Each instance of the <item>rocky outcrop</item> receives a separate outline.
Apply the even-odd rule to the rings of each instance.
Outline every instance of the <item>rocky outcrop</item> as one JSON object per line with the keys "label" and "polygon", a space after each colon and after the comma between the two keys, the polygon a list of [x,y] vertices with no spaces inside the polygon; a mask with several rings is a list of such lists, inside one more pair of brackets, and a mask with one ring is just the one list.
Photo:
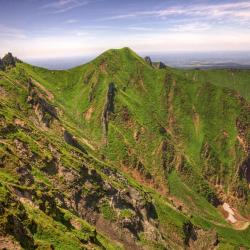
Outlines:
{"label": "rocky outcrop", "polygon": [[144,59],[151,67],[153,65],[150,57],[148,56],[147,55]]}
{"label": "rocky outcrop", "polygon": [[240,169],[240,176],[241,178],[245,178],[246,179],[248,184],[250,185],[250,156],[241,164]]}
{"label": "rocky outcrop", "polygon": [[86,153],[87,153],[86,150],[82,147],[74,136],[66,130],[64,130],[64,139],[66,143],[80,150],[81,152]]}
{"label": "rocky outcrop", "polygon": [[217,248],[219,242],[218,237],[218,235],[215,230],[204,230],[194,226],[189,220],[188,222],[184,223],[183,226],[183,231],[185,236],[184,241],[185,248],[195,250],[199,250],[208,249],[212,250]]}
{"label": "rocky outcrop", "polygon": [[43,96],[34,86],[31,81],[32,80],[29,80],[28,85],[28,95],[27,102],[32,105],[33,109],[35,110],[35,114],[37,115],[39,122],[42,122],[48,129],[54,119],[58,119],[57,111],[55,107],[50,104]]}
{"label": "rocky outcrop", "polygon": [[116,90],[114,83],[110,83],[108,87],[108,89],[106,97],[106,101],[102,115],[103,132],[105,143],[107,143],[108,127],[109,120],[110,118],[110,114],[113,113],[114,113],[114,102],[115,98]]}
{"label": "rocky outcrop", "polygon": [[[20,244],[22,248],[28,250],[35,249],[34,239],[33,239],[32,235],[36,230],[36,225],[33,221],[29,219],[27,214],[22,204],[13,196],[8,193],[5,201],[0,201],[0,214],[1,218],[5,218],[4,220],[0,219],[0,238],[5,239],[10,234],[15,240],[11,245],[17,246]],[[10,246],[11,241],[3,241]],[[16,240],[19,244],[15,243]],[[0,247],[3,247],[2,244]],[[5,248],[8,249],[10,248]]]}
{"label": "rocky outcrop", "polygon": [[[64,195],[60,197],[60,202],[64,208],[72,210],[81,217],[86,219],[91,224],[105,231],[107,230],[103,228],[110,227],[111,232],[117,234],[118,240],[122,242],[123,240],[120,235],[124,235],[130,243],[134,241],[134,244],[140,233],[145,233],[149,239],[156,241],[162,239],[161,233],[158,228],[157,220],[158,216],[155,208],[153,204],[152,199],[148,193],[143,193],[128,184],[126,179],[118,173],[108,168],[103,168],[103,173],[107,174],[112,179],[117,180],[117,177],[123,185],[128,185],[126,189],[121,189],[113,187],[110,182],[104,179],[98,172],[83,165],[78,171],[60,166],[58,172],[59,178],[64,180],[64,184],[60,188]],[[113,211],[114,215],[113,215],[116,219],[112,221],[108,221],[102,211],[103,204],[106,204],[108,210]]]}
{"label": "rocky outcrop", "polygon": [[16,63],[19,62],[20,62],[20,60],[14,57],[13,56],[10,52],[9,53],[5,55],[2,59],[2,61],[0,58],[0,71],[2,68],[2,70],[6,69],[10,67],[15,67]]}
{"label": "rocky outcrop", "polygon": [[184,244],[188,246],[189,246],[189,242],[192,241],[196,241],[197,239],[197,234],[193,225],[189,220],[188,222],[184,223],[183,226],[183,231],[185,236],[184,240]]}
{"label": "rocky outcrop", "polygon": [[158,69],[166,69],[166,66],[163,62],[159,61],[161,62],[157,62],[153,63],[153,66]]}

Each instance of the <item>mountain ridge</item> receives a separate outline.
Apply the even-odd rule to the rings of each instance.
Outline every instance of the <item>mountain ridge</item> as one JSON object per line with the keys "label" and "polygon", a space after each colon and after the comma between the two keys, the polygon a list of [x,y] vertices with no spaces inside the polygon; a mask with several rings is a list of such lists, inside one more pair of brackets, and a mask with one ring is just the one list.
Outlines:
{"label": "mountain ridge", "polygon": [[[218,84],[208,83],[200,71],[183,71],[170,68],[156,69],[128,48],[119,50],[109,50],[87,64],[65,71],[48,70],[19,62],[4,71],[0,71],[1,113],[1,149],[2,165],[6,174],[0,176],[3,190],[11,195],[17,204],[23,203],[26,216],[34,219],[32,213],[36,212],[42,217],[51,218],[50,228],[51,232],[55,229],[55,222],[62,226],[58,233],[65,231],[74,238],[71,246],[63,241],[50,238],[52,233],[45,234],[46,230],[36,217],[35,223],[39,231],[31,230],[20,222],[21,227],[27,231],[26,235],[35,242],[33,246],[28,245],[28,249],[34,249],[37,243],[40,247],[50,244],[57,249],[80,249],[85,245],[89,247],[123,248],[176,249],[201,249],[201,241],[205,248],[229,249],[238,246],[248,247],[249,223],[248,183],[249,155],[249,102],[237,93],[228,82],[228,88],[224,88]],[[84,240],[74,220],[80,221],[85,220],[97,229],[96,234],[87,229]],[[236,224],[228,222],[222,206],[225,202],[235,208]],[[12,236],[20,243],[20,236],[6,229],[2,234],[9,242]],[[233,76],[244,86],[248,79],[236,71]],[[12,213],[8,206],[8,202],[3,197],[3,205],[7,219]],[[215,83],[221,79],[212,71],[209,76]],[[226,75],[232,75],[230,71],[220,71],[227,83]],[[58,195],[57,186],[63,190],[61,200]],[[41,190],[47,190],[45,196],[41,196]],[[124,235],[125,239],[120,238],[117,231]],[[1,225],[11,225],[3,220]],[[24,157],[31,161],[28,168],[27,162]],[[14,217],[19,223],[22,217]],[[16,185],[11,184],[11,177]]]}

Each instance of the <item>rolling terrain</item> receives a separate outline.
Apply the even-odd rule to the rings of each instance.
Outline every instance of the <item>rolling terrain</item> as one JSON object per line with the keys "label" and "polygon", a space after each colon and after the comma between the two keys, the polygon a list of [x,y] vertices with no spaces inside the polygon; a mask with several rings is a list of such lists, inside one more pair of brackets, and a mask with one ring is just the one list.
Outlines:
{"label": "rolling terrain", "polygon": [[89,63],[67,70],[49,70],[24,63],[8,54],[0,62],[0,248],[15,249],[238,249],[250,249],[250,209],[249,200],[250,170],[250,70],[235,69],[183,70],[168,67],[161,63],[152,63],[150,58],[143,59],[127,47],[119,50],[111,49]]}

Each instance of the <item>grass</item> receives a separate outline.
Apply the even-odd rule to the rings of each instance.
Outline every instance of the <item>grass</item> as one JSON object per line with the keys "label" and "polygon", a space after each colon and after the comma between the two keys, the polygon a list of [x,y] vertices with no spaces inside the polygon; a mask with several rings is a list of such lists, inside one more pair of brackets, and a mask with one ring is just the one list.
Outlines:
{"label": "grass", "polygon": [[[5,125],[0,128],[0,134],[4,139],[4,144],[0,141],[0,156],[8,155],[9,162],[8,167],[0,171],[0,179],[4,184],[17,183],[18,176],[14,169],[24,160],[16,150],[12,140],[18,139],[27,144],[37,163],[31,162],[32,174],[35,178],[35,190],[44,186],[50,190],[58,182],[63,186],[64,178],[58,179],[41,171],[45,161],[51,159],[54,153],[49,149],[49,145],[60,154],[60,162],[65,168],[79,170],[83,163],[98,171],[103,179],[118,189],[127,188],[124,184],[113,178],[102,173],[103,168],[110,167],[119,171],[121,165],[132,169],[137,168],[142,176],[148,173],[152,176],[151,182],[157,181],[167,189],[171,195],[182,201],[189,210],[192,216],[176,210],[165,197],[161,197],[156,191],[142,185],[127,175],[128,183],[142,192],[150,192],[158,216],[157,221],[169,237],[169,243],[172,236],[181,246],[183,239],[183,224],[190,220],[197,226],[205,229],[216,228],[220,238],[220,249],[241,246],[250,246],[248,239],[249,229],[238,233],[229,226],[215,208],[208,201],[210,196],[217,192],[217,184],[222,185],[226,196],[235,195],[234,190],[242,186],[246,193],[245,198],[249,198],[246,180],[238,177],[237,170],[242,160],[248,156],[238,141],[239,129],[236,125],[236,121],[240,121],[246,127],[243,140],[248,141],[250,137],[247,113],[249,103],[241,99],[234,91],[238,91],[249,102],[248,71],[211,70],[203,71],[166,69],[162,70],[154,69],[127,47],[120,50],[109,50],[88,64],[64,71],[49,70],[22,63],[6,72],[1,72],[0,86],[9,94],[8,98],[0,97],[0,114],[5,117]],[[58,249],[80,249],[89,233],[71,229],[38,210],[27,206],[26,209],[39,226],[35,238],[41,249],[53,244]],[[59,119],[49,130],[43,130],[35,120],[33,110],[27,102],[27,81],[30,76],[55,96],[50,102],[59,109]],[[108,136],[108,145],[103,144],[102,113],[107,100],[107,88],[112,81],[116,88],[114,113],[109,115]],[[86,147],[89,156],[82,154],[64,142],[61,130],[62,126],[68,130],[82,142],[87,139],[94,148]],[[131,209],[123,209],[119,217],[107,201],[99,207],[104,218],[112,222],[120,218],[127,218],[134,215]],[[15,130],[1,130],[8,124],[13,124],[15,117],[25,121],[25,128],[15,126]],[[98,234],[97,239],[109,249],[120,249],[111,241]],[[164,141],[167,142],[166,154],[170,171],[166,171],[163,164],[164,154],[162,147]],[[241,202],[237,202],[238,208],[248,214],[250,209]],[[0,199],[5,200],[5,188],[0,186]],[[92,107],[93,112],[89,119],[85,119],[85,114]],[[94,183],[94,191],[100,191],[98,183]],[[73,216],[70,212],[65,211],[69,219]],[[150,243],[143,235],[141,240]],[[42,220],[48,220],[48,225],[43,224]],[[40,89],[41,94],[46,96],[46,92]],[[85,189],[87,195],[91,190]]]}

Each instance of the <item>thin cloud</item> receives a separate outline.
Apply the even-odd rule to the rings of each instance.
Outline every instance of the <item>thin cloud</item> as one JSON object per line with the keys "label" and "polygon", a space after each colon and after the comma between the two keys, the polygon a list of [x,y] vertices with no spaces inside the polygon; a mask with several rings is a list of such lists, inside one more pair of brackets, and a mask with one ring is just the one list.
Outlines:
{"label": "thin cloud", "polygon": [[200,23],[196,22],[198,23],[190,23],[186,24],[176,25],[170,28],[169,27],[169,31],[176,32],[201,32],[206,31],[211,29],[211,26],[207,23]]}
{"label": "thin cloud", "polygon": [[0,38],[8,39],[12,38],[10,39],[25,39],[26,37],[26,36],[23,30],[18,29],[10,27],[5,26],[0,24]]}
{"label": "thin cloud", "polygon": [[128,27],[125,29],[136,31],[154,31],[155,29],[147,27],[142,27],[134,26],[130,26],[132,27]]}
{"label": "thin cloud", "polygon": [[149,16],[153,17],[164,18],[170,16],[189,16],[196,17],[213,19],[226,18],[231,18],[239,19],[250,20],[250,2],[243,1],[245,2],[241,2],[222,4],[212,4],[187,6],[181,5],[173,7],[170,7],[162,9],[149,11],[139,11],[131,13],[126,14],[126,13],[105,18],[107,20],[111,20],[143,17],[143,16],[147,17]]}
{"label": "thin cloud", "polygon": [[90,2],[86,0],[58,0],[51,3],[46,4],[42,6],[41,5],[41,9],[45,9],[49,10],[50,13],[53,14],[63,13],[69,11],[78,7],[80,7],[89,4]]}
{"label": "thin cloud", "polygon": [[78,20],[74,19],[68,19],[70,20],[66,20],[65,23],[68,24],[73,24],[78,23]]}

